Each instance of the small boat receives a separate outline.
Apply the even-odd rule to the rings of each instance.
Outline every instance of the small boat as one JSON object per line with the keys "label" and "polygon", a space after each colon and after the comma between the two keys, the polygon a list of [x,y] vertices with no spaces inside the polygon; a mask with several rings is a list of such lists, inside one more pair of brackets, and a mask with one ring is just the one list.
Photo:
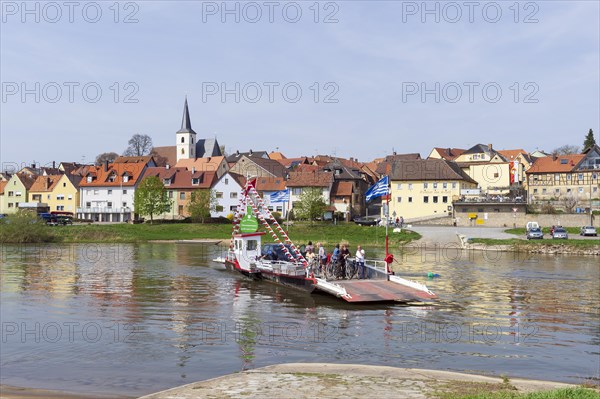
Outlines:
{"label": "small boat", "polygon": [[[351,303],[377,302],[419,302],[433,299],[437,296],[423,284],[396,276],[388,270],[393,257],[387,255],[385,260],[365,260],[366,279],[338,279],[328,278],[314,267],[310,267],[308,262],[281,227],[265,205],[254,186],[256,180],[248,179],[246,186],[242,192],[237,210],[234,216],[231,242],[226,257],[214,261],[224,261],[226,268],[256,280],[264,280],[277,284],[303,290],[309,293],[318,292],[331,295]],[[270,234],[278,247],[281,259],[273,259],[264,252],[261,243],[264,234]],[[264,228],[264,232],[257,231],[260,223]]]}

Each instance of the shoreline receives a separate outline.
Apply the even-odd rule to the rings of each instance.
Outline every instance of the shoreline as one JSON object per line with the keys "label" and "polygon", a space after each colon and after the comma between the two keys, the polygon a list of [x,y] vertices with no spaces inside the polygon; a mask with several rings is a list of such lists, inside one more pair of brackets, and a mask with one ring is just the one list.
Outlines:
{"label": "shoreline", "polygon": [[[461,392],[466,389],[497,391],[509,390],[513,392],[525,393],[578,387],[577,385],[559,382],[516,378],[499,377],[439,370],[406,368],[353,364],[309,363],[286,363],[248,370],[182,385],[139,397],[139,399],[166,399],[170,398],[187,399],[206,397],[234,398],[245,397],[251,398],[256,397],[298,398],[320,397],[321,399],[374,397],[387,398],[408,397],[414,399],[423,399],[435,397],[435,392]],[[131,396],[78,393],[0,385],[0,398],[9,399],[131,399]]]}

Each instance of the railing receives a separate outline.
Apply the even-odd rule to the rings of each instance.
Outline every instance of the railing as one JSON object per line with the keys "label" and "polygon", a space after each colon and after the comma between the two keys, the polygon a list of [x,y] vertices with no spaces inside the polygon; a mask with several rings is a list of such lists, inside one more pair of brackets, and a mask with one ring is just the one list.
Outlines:
{"label": "railing", "polygon": [[132,209],[128,207],[117,207],[113,208],[103,207],[87,207],[85,208],[77,208],[77,213],[131,213]]}

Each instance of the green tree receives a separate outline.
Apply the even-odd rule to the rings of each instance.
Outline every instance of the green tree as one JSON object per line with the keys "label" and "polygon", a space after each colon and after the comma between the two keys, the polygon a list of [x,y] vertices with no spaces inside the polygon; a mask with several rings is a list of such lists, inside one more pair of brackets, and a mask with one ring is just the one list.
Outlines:
{"label": "green tree", "polygon": [[156,176],[145,177],[138,187],[135,192],[134,205],[136,213],[142,215],[149,215],[152,224],[154,215],[159,215],[169,211],[173,202],[167,197],[167,193],[161,180]]}
{"label": "green tree", "polygon": [[216,195],[214,190],[209,190],[206,189],[202,190],[196,190],[191,193],[191,197],[188,206],[188,210],[193,220],[198,220],[203,224],[205,219],[211,216],[211,212],[215,211],[217,207],[217,202]]}
{"label": "green tree", "polygon": [[589,131],[587,135],[586,136],[583,147],[585,149],[594,146],[596,143],[594,136],[593,130],[591,129],[589,129]]}
{"label": "green tree", "polygon": [[308,219],[312,222],[315,218],[322,216],[327,205],[322,195],[322,188],[311,187],[313,188],[305,188],[300,196],[299,201],[294,206],[295,215],[302,219]]}

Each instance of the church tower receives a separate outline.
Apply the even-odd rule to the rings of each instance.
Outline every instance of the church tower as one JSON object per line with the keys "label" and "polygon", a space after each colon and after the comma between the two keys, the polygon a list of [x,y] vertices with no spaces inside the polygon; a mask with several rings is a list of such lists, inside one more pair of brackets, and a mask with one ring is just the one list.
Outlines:
{"label": "church tower", "polygon": [[185,98],[184,108],[181,129],[176,134],[177,161],[184,159],[196,158],[196,132],[192,128],[188,108],[187,97]]}

